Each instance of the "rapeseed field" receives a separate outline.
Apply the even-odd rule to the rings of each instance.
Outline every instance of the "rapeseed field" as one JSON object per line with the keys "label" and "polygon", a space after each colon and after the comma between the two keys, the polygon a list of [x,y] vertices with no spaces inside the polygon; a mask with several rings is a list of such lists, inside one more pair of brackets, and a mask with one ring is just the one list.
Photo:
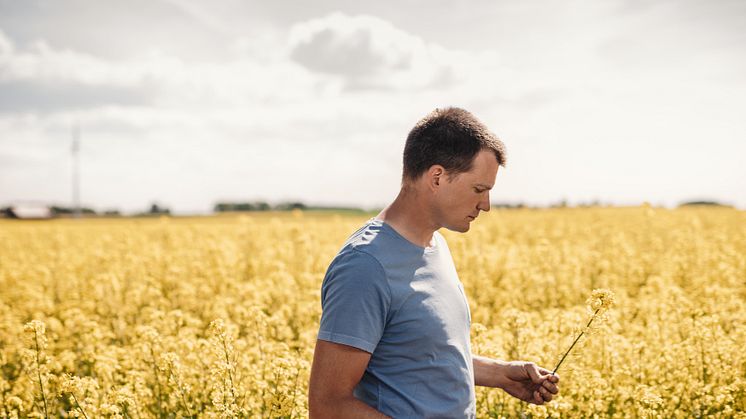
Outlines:
{"label": "rapeseed field", "polygon": [[[354,215],[294,212],[186,218],[138,218],[0,222],[0,417],[166,418],[307,417],[307,380],[321,312],[320,287],[326,268],[347,237],[374,214]],[[585,333],[562,364],[560,396],[539,407],[520,402],[498,389],[477,388],[478,418],[611,417],[746,417],[746,212],[725,208],[684,208],[672,210],[646,206],[633,208],[586,208],[494,210],[481,216],[466,235],[443,230],[469,300],[472,319],[472,350],[478,354],[512,360],[531,360],[551,370],[581,332]],[[584,332],[590,314],[586,301],[594,289],[610,290],[615,296],[614,306]]]}

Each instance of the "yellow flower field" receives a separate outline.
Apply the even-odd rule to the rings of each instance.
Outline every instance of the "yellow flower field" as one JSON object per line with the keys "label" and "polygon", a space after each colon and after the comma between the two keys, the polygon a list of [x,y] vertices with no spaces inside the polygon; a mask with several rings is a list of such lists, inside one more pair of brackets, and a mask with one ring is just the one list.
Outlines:
{"label": "yellow flower field", "polygon": [[[349,235],[371,216],[295,212],[185,218],[0,221],[0,418],[30,417],[147,418],[210,417],[307,417],[307,379],[320,313],[320,284],[329,263]],[[518,402],[497,389],[477,389],[478,417],[746,417],[746,212],[723,208],[690,208],[671,210],[644,207],[535,210],[494,210],[480,217],[466,235],[444,231],[469,300],[473,321],[472,342],[475,353],[507,359],[526,359],[552,369],[589,318],[586,300],[594,288],[613,290],[617,301],[604,320],[585,335],[560,367],[561,395],[542,407]]]}

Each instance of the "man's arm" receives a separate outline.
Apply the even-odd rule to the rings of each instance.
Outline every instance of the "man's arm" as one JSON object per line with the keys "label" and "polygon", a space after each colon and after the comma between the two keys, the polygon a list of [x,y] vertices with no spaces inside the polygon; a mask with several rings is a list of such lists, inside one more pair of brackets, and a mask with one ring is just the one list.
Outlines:
{"label": "man's arm", "polygon": [[309,387],[309,418],[372,418],[389,418],[353,396],[353,390],[360,380],[367,366],[371,356],[368,352],[349,346],[326,341],[319,339],[316,343],[311,371]]}
{"label": "man's arm", "polygon": [[558,393],[558,386],[559,376],[531,362],[519,361],[507,362],[475,355],[472,355],[474,371],[475,385],[500,388],[515,397],[527,402],[540,405],[552,400],[553,396]]}

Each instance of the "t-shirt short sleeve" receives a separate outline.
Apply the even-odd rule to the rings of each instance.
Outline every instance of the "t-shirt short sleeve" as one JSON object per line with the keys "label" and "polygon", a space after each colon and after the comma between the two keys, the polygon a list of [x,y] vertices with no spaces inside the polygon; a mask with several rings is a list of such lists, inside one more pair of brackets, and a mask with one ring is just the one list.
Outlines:
{"label": "t-shirt short sleeve", "polygon": [[329,266],[321,287],[321,299],[322,311],[318,339],[355,347],[370,353],[374,351],[383,334],[391,299],[391,294],[387,281],[385,272],[377,259],[367,253],[350,248],[340,253]]}

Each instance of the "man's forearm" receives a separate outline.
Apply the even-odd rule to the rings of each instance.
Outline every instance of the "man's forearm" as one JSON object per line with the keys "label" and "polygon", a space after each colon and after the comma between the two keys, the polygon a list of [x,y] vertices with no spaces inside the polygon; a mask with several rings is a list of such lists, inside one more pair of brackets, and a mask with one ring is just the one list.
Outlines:
{"label": "man's forearm", "polygon": [[475,384],[477,386],[493,387],[502,388],[502,375],[501,371],[505,365],[505,361],[498,360],[476,355],[472,355]]}
{"label": "man's forearm", "polygon": [[390,417],[385,415],[354,397],[322,401],[311,403],[309,411],[309,419],[320,418],[344,418],[367,419],[390,419]]}

